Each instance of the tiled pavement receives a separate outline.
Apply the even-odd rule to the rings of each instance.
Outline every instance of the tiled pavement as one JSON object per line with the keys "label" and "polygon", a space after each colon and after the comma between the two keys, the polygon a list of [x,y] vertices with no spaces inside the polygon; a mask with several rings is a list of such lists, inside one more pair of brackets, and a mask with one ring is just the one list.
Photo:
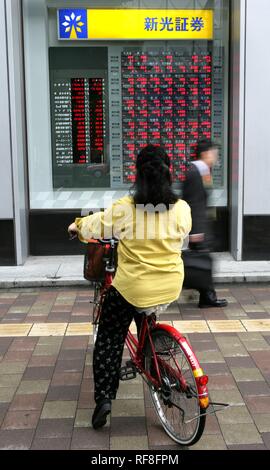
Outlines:
{"label": "tiled pavement", "polygon": [[[89,299],[92,293],[85,288],[71,289],[41,289],[0,290],[0,449],[158,449],[179,449],[162,430],[151,406],[147,390],[139,377],[133,381],[121,383],[117,399],[114,403],[110,423],[103,429],[97,432],[92,430],[90,423],[94,406],[92,368],[92,332]],[[270,449],[270,286],[242,286],[236,285],[219,290],[219,295],[227,298],[230,303],[228,308],[223,310],[198,310],[194,293],[186,293],[161,317],[162,321],[173,322],[175,326],[186,333],[194,348],[205,371],[210,376],[209,385],[212,400],[226,402],[232,406],[228,409],[208,418],[205,432],[201,440],[193,449]]]}

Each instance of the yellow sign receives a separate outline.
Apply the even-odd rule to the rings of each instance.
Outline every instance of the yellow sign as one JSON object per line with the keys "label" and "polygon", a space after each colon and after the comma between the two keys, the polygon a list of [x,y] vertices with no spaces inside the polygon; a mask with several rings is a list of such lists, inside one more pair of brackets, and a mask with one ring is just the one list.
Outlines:
{"label": "yellow sign", "polygon": [[213,10],[162,10],[106,9],[63,9],[58,11],[59,39],[66,40],[178,40],[213,40]]}

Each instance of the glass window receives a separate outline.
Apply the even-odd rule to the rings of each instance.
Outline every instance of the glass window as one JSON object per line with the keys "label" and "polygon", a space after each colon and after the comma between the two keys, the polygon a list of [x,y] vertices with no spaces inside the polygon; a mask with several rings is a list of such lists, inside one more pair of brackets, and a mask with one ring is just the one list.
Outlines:
{"label": "glass window", "polygon": [[[220,162],[214,172],[214,188],[212,205],[221,207],[227,205],[227,147],[228,31],[229,5],[228,0],[120,1],[91,1],[91,8],[192,9],[214,11],[214,40],[118,41],[62,41],[58,40],[57,10],[52,2],[25,0],[24,16],[26,35],[25,46],[29,137],[29,164],[31,209],[95,209],[106,207],[109,203],[127,193],[134,180],[136,153],[148,143],[164,145],[171,158],[171,168],[174,182],[177,187],[183,181],[188,164],[196,155],[196,144],[200,138],[211,138],[220,145]],[[166,28],[185,28],[185,20],[176,16],[172,18],[167,17]],[[38,39],[33,41],[37,26],[41,25]],[[80,2],[80,8],[86,7],[86,2]],[[156,23],[148,27],[158,27]]]}

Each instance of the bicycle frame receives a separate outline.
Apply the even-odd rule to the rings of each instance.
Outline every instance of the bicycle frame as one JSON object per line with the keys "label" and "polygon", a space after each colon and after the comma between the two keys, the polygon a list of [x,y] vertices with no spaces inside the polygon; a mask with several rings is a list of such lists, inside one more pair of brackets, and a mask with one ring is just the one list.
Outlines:
{"label": "bicycle frame", "polygon": [[[195,354],[186,338],[179,333],[176,329],[168,325],[157,323],[153,316],[147,318],[144,314],[141,327],[140,336],[138,341],[129,329],[125,343],[129,351],[132,362],[136,368],[146,379],[150,383],[157,389],[161,389],[162,381],[160,371],[161,366],[170,372],[171,368],[156,352],[152,338],[151,331],[163,330],[173,336],[181,345],[189,361],[196,381],[198,392],[199,402],[201,409],[207,409],[209,405],[209,401],[207,385],[208,380],[200,366]],[[111,287],[113,280],[113,272],[110,266],[110,270],[105,272],[105,279],[104,283],[101,287],[97,314],[94,320],[94,324],[97,324],[99,318],[101,313],[102,306],[107,290]],[[144,347],[147,339],[149,340],[156,374],[154,378],[144,367]],[[176,362],[178,373],[176,378],[180,384],[181,390],[185,391],[188,387],[182,373]],[[173,373],[175,377],[175,371]]]}

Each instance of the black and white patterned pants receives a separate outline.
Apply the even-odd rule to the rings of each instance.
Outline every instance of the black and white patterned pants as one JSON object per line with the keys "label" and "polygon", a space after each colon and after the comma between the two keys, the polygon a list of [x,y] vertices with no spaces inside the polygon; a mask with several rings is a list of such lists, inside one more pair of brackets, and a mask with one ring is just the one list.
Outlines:
{"label": "black and white patterned pants", "polygon": [[119,384],[119,372],[121,365],[124,345],[130,324],[134,317],[138,330],[141,324],[142,316],[136,312],[135,307],[128,303],[114,287],[111,287],[106,294],[104,301],[94,350],[93,365],[95,388],[95,399],[96,403],[105,398],[111,399],[115,399]]}

